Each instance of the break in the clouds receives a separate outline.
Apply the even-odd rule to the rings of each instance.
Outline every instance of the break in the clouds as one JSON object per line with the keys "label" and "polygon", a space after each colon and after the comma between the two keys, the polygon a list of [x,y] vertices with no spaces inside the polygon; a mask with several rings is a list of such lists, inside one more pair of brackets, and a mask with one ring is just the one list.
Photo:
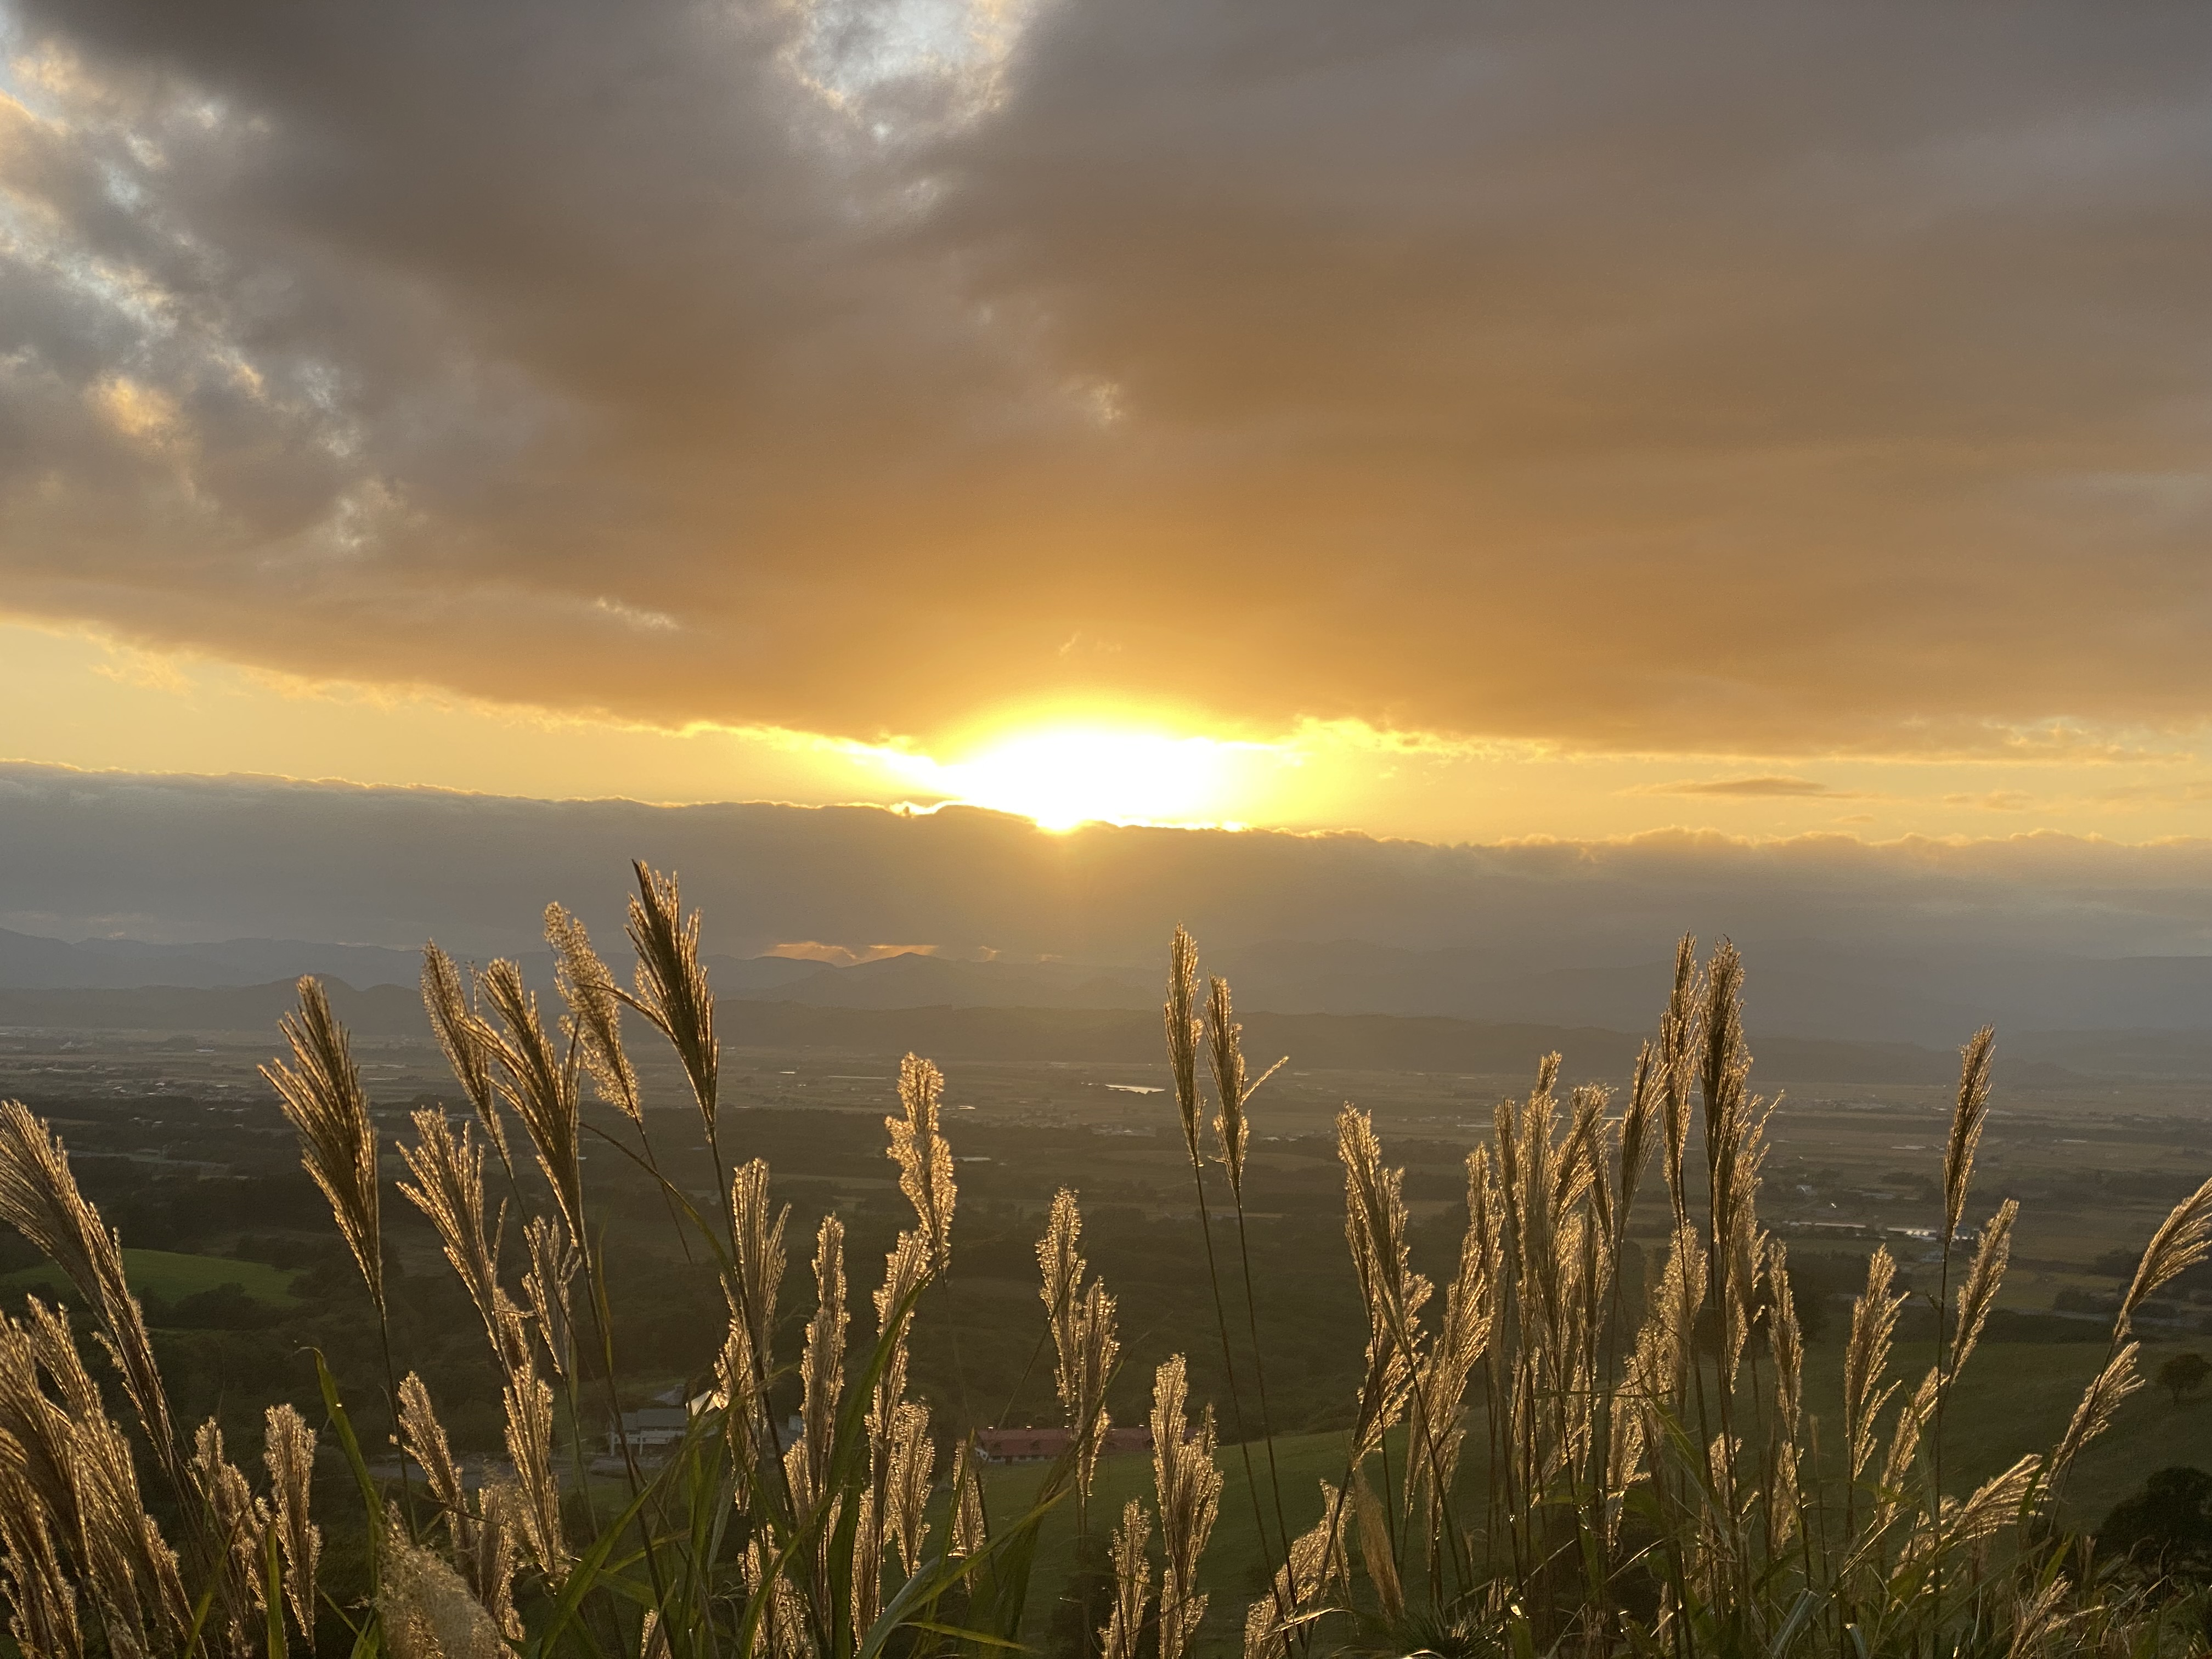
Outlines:
{"label": "break in the clouds", "polygon": [[276,668],[622,714],[871,737],[937,730],[1015,698],[1166,701],[1228,725],[1279,730],[1298,717],[1601,748],[1767,754],[1997,750],[2055,718],[2083,731],[2192,727],[2212,715],[2201,649],[2212,594],[2207,376],[2212,360],[2212,12],[2203,8],[1225,3],[1225,0],[884,0],[189,6],[125,0],[9,0],[0,118],[0,607]]}

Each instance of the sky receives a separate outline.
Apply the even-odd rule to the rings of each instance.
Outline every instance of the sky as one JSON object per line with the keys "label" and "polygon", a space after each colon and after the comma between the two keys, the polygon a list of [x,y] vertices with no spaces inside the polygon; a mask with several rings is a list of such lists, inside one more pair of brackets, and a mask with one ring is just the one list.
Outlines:
{"label": "sky", "polygon": [[1732,844],[2163,844],[2212,829],[2212,11],[2198,6],[1320,3],[1317,0],[764,0],[179,8],[150,0],[0,0],[0,758],[94,774],[258,775],[544,799],[983,805],[1062,830],[1084,819],[1363,833],[1450,845],[1700,834]]}

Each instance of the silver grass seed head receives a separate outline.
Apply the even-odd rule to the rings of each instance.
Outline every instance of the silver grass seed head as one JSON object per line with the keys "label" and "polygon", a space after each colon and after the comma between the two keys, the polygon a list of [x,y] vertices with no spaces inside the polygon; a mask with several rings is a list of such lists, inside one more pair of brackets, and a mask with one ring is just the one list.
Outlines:
{"label": "silver grass seed head", "polygon": [[749,1599],[757,1600],[764,1615],[756,1653],[763,1659],[807,1659],[813,1649],[807,1632],[806,1607],[785,1565],[775,1559],[784,1540],[774,1524],[763,1524],[757,1528],[740,1561],[740,1577]]}
{"label": "silver grass seed head", "polygon": [[1249,1077],[1241,1043],[1243,1026],[1233,1020],[1231,989],[1226,980],[1211,978],[1205,1024],[1219,1112],[1214,1124],[1222,1161],[1234,1195],[1240,1200],[1249,1136],[1249,1101],[1287,1061],[1288,1056],[1279,1059],[1255,1079]]}
{"label": "silver grass seed head", "polygon": [[[99,1326],[100,1340],[115,1362],[155,1453],[174,1474],[175,1443],[167,1397],[139,1302],[128,1287],[118,1235],[104,1224],[98,1209],[82,1196],[60,1139],[18,1101],[0,1102],[0,1216],[58,1267],[91,1309]],[[82,1375],[82,1365],[57,1315],[70,1369]],[[33,1339],[39,1340],[40,1312],[33,1313]]]}
{"label": "silver grass seed head", "polygon": [[1609,1171],[1603,1154],[1605,1112],[1611,1100],[1611,1090],[1601,1085],[1577,1085],[1570,1095],[1570,1124],[1566,1142],[1555,1172],[1552,1212],[1559,1216],[1589,1202],[1599,1224],[1608,1234],[1612,1230],[1613,1194],[1609,1184]]}
{"label": "silver grass seed head", "polygon": [[2154,1232],[2122,1303],[2115,1324],[2115,1340],[2124,1337],[2131,1328],[2133,1316],[2145,1299],[2171,1279],[2203,1261],[2212,1249],[2212,1180],[2209,1180],[2191,1196],[2175,1206]]}
{"label": "silver grass seed head", "polygon": [[1944,1169],[1944,1240],[1947,1247],[1958,1231],[1971,1182],[1973,1162],[1988,1111],[1994,1028],[1984,1025],[1961,1051],[1961,1074],[1947,1145]]}
{"label": "silver grass seed head", "polygon": [[518,1313],[498,1279],[494,1249],[486,1231],[483,1175],[484,1152],[473,1142],[472,1127],[465,1122],[456,1138],[442,1109],[423,1109],[413,1113],[418,1142],[400,1146],[400,1156],[414,1181],[399,1182],[399,1191],[430,1221],[447,1257],[477,1308],[496,1358],[509,1372],[525,1362],[527,1351]]}
{"label": "silver grass seed head", "polygon": [[1406,1616],[1406,1595],[1395,1559],[1395,1544],[1389,1521],[1381,1502],[1361,1470],[1354,1468],[1352,1477],[1353,1519],[1362,1565],[1375,1591],[1385,1622],[1401,1625]]}
{"label": "silver grass seed head", "polygon": [[1492,1173],[1489,1149],[1478,1145],[1467,1158],[1470,1237],[1478,1243],[1482,1259],[1484,1280],[1494,1301],[1500,1291],[1504,1257],[1502,1206],[1499,1183]]}
{"label": "silver grass seed head", "polygon": [[190,1466],[198,1491],[205,1503],[216,1547],[225,1553],[229,1570],[232,1598],[240,1609],[264,1606],[263,1544],[267,1519],[266,1506],[257,1502],[246,1475],[227,1458],[221,1425],[211,1417],[195,1431]]}
{"label": "silver grass seed head", "polygon": [[0,1437],[0,1579],[4,1579],[10,1611],[9,1631],[26,1659],[82,1659],[83,1638],[77,1615],[76,1588],[55,1538],[55,1528],[34,1487],[9,1454],[17,1449]]}
{"label": "silver grass seed head", "polygon": [[[879,1612],[888,1529],[876,1486],[864,1484],[858,1492],[850,1569],[850,1601],[852,1627],[863,1632],[874,1624]],[[641,1650],[641,1659],[662,1659],[647,1648]]]}
{"label": "silver grass seed head", "polygon": [[2124,1343],[2085,1389],[2066,1431],[2049,1462],[2049,1484],[2054,1493],[2060,1489],[2079,1452],[2109,1426],[2114,1413],[2124,1401],[2145,1385],[2136,1364],[2139,1345],[2132,1340]]}
{"label": "silver grass seed head", "polygon": [[1555,1103],[1553,1098],[1563,1065],[1563,1055],[1556,1050],[1547,1053],[1540,1060],[1531,1098],[1532,1109],[1535,1100],[1540,1097],[1544,1103],[1544,1109],[1548,1115]]}
{"label": "silver grass seed head", "polygon": [[2039,1454],[2027,1454],[2007,1469],[1986,1480],[1958,1508],[1957,1518],[1944,1529],[1944,1541],[1953,1547],[1970,1547],[1994,1535],[2007,1523],[2019,1518],[2040,1474],[2042,1460]]}
{"label": "silver grass seed head", "polygon": [[1431,1291],[1428,1279],[1410,1271],[1401,1173],[1382,1168],[1379,1145],[1367,1115],[1347,1104],[1338,1117],[1339,1155],[1346,1171],[1346,1237],[1369,1326],[1365,1366],[1355,1413],[1354,1456],[1378,1443],[1381,1435],[1403,1413],[1421,1363],[1418,1314]]}
{"label": "silver grass seed head", "polygon": [[909,1575],[918,1569],[930,1525],[926,1518],[933,1483],[935,1447],[930,1433],[928,1407],[917,1401],[901,1404],[893,1424],[894,1454],[889,1483],[889,1528],[904,1571]]}
{"label": "silver grass seed head", "polygon": [[1407,1212],[1401,1197],[1402,1171],[1384,1169],[1370,1115],[1348,1105],[1340,1109],[1337,1121],[1340,1160],[1345,1170],[1347,1237],[1372,1328],[1398,1346],[1410,1363],[1416,1334],[1416,1316],[1431,1291],[1428,1279],[1411,1271]]}
{"label": "silver grass seed head", "polygon": [[1161,1364],[1156,1373],[1152,1422],[1164,1558],[1160,1601],[1160,1659],[1180,1659],[1202,1619],[1206,1597],[1195,1590],[1200,1564],[1218,1513],[1222,1477],[1213,1462],[1215,1435],[1210,1411],[1203,1414],[1195,1433],[1190,1431],[1187,1418],[1187,1373],[1183,1356],[1177,1354]]}
{"label": "silver grass seed head", "polygon": [[582,1253],[556,1216],[532,1216],[524,1227],[524,1243],[529,1267],[521,1281],[524,1295],[556,1376],[569,1377],[574,1348],[574,1328],[571,1299],[573,1284],[582,1267]]}
{"label": "silver grass seed head", "polygon": [[312,1644],[316,1618],[316,1578],[322,1543],[320,1530],[310,1518],[315,1434],[295,1407],[285,1404],[268,1408],[265,1413],[264,1459],[271,1480],[275,1525],[283,1559],[284,1595],[299,1630]]}
{"label": "silver grass seed head", "polygon": [[1223,1164],[1233,1194],[1241,1194],[1249,1129],[1243,1109],[1249,1087],[1241,1042],[1242,1026],[1233,1020],[1230,987],[1224,979],[1211,978],[1205,1025],[1219,1112],[1214,1125]]}
{"label": "silver grass seed head", "polygon": [[[84,1413],[73,1406],[56,1404],[41,1384],[40,1352],[32,1334],[11,1318],[0,1314],[0,1446],[9,1466],[18,1468],[65,1536],[79,1531],[70,1443],[72,1417],[98,1410],[96,1395]],[[28,1303],[34,1314],[43,1307],[34,1297]],[[54,1389],[68,1400],[66,1389],[57,1383]],[[76,1364],[74,1346],[70,1346],[70,1364]]]}
{"label": "silver grass seed head", "polygon": [[1560,1056],[1553,1053],[1540,1060],[1535,1085],[1519,1115],[1520,1139],[1514,1158],[1522,1180],[1515,1212],[1519,1231],[1515,1266],[1524,1285],[1524,1298],[1534,1304],[1539,1322],[1556,1347],[1561,1335],[1560,1265],[1556,1233],[1559,1218],[1553,1207],[1559,1149],[1556,1140],[1557,1102],[1553,1091]]}
{"label": "silver grass seed head", "polygon": [[552,1463],[553,1398],[551,1389],[532,1371],[519,1375],[501,1391],[506,1414],[505,1444],[515,1473],[519,1500],[516,1520],[521,1540],[532,1561],[547,1577],[557,1583],[565,1574],[570,1560],[562,1522],[559,1490]]}
{"label": "silver grass seed head", "polygon": [[65,1311],[34,1297],[27,1298],[23,1328],[38,1364],[43,1368],[66,1412],[74,1418],[85,1420],[105,1411],[101,1399],[85,1366]]}
{"label": "silver grass seed head", "polygon": [[290,1063],[280,1059],[261,1067],[301,1141],[303,1165],[323,1192],[381,1316],[386,1306],[381,1255],[377,1138],[345,1030],[332,1015],[323,985],[311,975],[297,981],[298,1009],[283,1018],[279,1027],[293,1054]]}
{"label": "silver grass seed head", "polygon": [[1082,1314],[1080,1286],[1086,1263],[1079,1250],[1081,1220],[1077,1195],[1064,1187],[1056,1193],[1049,1210],[1047,1229],[1036,1249],[1040,1269],[1040,1297],[1045,1304],[1058,1362],[1056,1385],[1061,1405],[1071,1414],[1078,1408],[1076,1370]]}
{"label": "silver grass seed head", "polygon": [[910,1053],[901,1062],[897,1091],[902,1115],[884,1119],[890,1139],[886,1155],[900,1166],[899,1187],[915,1210],[922,1233],[930,1243],[933,1269],[940,1272],[949,1264],[952,1220],[957,1203],[957,1187],[951,1149],[941,1131],[940,1115],[944,1077],[934,1064]]}
{"label": "silver grass seed head", "polygon": [[951,1549],[955,1556],[971,1556],[980,1552],[988,1542],[977,1455],[971,1438],[961,1442],[955,1454],[951,1480],[953,1492]]}
{"label": "silver grass seed head", "polygon": [[1942,1383],[1941,1367],[1930,1367],[1911,1395],[1908,1395],[1893,1424],[1890,1446],[1884,1462],[1880,1486],[1887,1492],[1903,1494],[1924,1432],[1933,1419]]}
{"label": "silver grass seed head", "polygon": [[396,1520],[388,1525],[380,1555],[382,1572],[377,1606],[380,1629],[391,1659],[504,1659],[510,1651],[501,1620],[482,1603],[477,1590],[439,1556],[411,1542]]}
{"label": "silver grass seed head", "polygon": [[1202,1024],[1197,1016],[1197,948],[1187,927],[1178,924],[1171,940],[1170,969],[1163,1013],[1166,1045],[1179,1115],[1188,1155],[1195,1167],[1200,1161],[1200,1109],[1197,1076],[1198,1054],[1203,1038]]}
{"label": "silver grass seed head", "polygon": [[665,877],[639,861],[633,866],[639,890],[630,902],[626,932],[637,957],[634,995],[626,1000],[669,1040],[684,1069],[711,1146],[718,1139],[719,1046],[715,1032],[714,1000],[699,952],[700,915],[683,912],[678,879],[672,872]]}
{"label": "silver grass seed head", "polygon": [[510,1159],[503,1121],[498,1109],[490,1058],[477,1036],[477,1018],[458,966],[434,942],[425,942],[421,983],[422,1000],[432,1030],[489,1144],[504,1164]]}
{"label": "silver grass seed head", "polygon": [[1115,1575],[1115,1596],[1108,1623],[1101,1633],[1102,1659],[1138,1659],[1139,1640],[1150,1599],[1149,1587],[1152,1568],[1146,1547],[1152,1528],[1150,1515],[1139,1501],[1133,1498],[1125,1503],[1120,1524],[1114,1532],[1110,1552]]}
{"label": "silver grass seed head", "polygon": [[1769,1243],[1765,1273],[1771,1291],[1772,1310],[1768,1336],[1774,1362],[1777,1413],[1785,1439],[1795,1439],[1802,1415],[1803,1367],[1802,1335],[1787,1267],[1786,1248],[1778,1241]]}
{"label": "silver grass seed head", "polygon": [[1679,1389],[1688,1368],[1693,1362],[1697,1321],[1706,1300],[1708,1254],[1693,1228],[1685,1225],[1675,1233],[1662,1283],[1668,1350],[1674,1357],[1677,1375],[1673,1380]]}
{"label": "silver grass seed head", "polygon": [[471,1528],[461,1472],[453,1455],[446,1431],[438,1419],[427,1389],[417,1374],[410,1371],[400,1383],[398,1421],[402,1449],[423,1471],[430,1500],[443,1512],[457,1553],[467,1549]]}
{"label": "silver grass seed head", "polygon": [[1655,1147],[1654,1131],[1663,1110],[1658,1059],[1650,1042],[1641,1043],[1632,1074],[1628,1102],[1619,1126],[1617,1142],[1618,1159],[1615,1183],[1614,1244],[1616,1254],[1626,1237],[1627,1221]]}
{"label": "silver grass seed head", "polygon": [[1957,1297],[1957,1318],[1948,1372],[1954,1378],[1975,1347],[1994,1304],[2008,1263],[2012,1233],[2019,1206],[2016,1200],[2007,1199],[1982,1229],[1972,1261]]}
{"label": "silver grass seed head", "polygon": [[1659,1054],[1665,1157],[1664,1175],[1678,1221],[1687,1214],[1683,1179],[1692,1111],[1692,1098],[1698,1055],[1700,1012],[1697,998],[1696,940],[1686,933],[1678,943],[1669,1000],[1662,1018]]}
{"label": "silver grass seed head", "polygon": [[191,1618],[174,1559],[144,1507],[128,1436],[101,1412],[75,1423],[70,1440],[71,1474],[77,1495],[77,1513],[85,1568],[96,1600],[106,1604],[112,1634],[118,1618],[128,1639],[160,1648],[181,1635]]}
{"label": "silver grass seed head", "polygon": [[562,1217],[573,1236],[583,1236],[583,1208],[579,1158],[580,1127],[579,1091],[580,1055],[574,1045],[557,1050],[540,1018],[536,994],[528,989],[517,963],[503,958],[493,961],[478,979],[483,1000],[500,1021],[503,1032],[478,1019],[474,1028],[501,1066],[500,1091],[521,1121]]}
{"label": "silver grass seed head", "polygon": [[844,1390],[844,1352],[849,1317],[843,1254],[844,1229],[842,1221],[833,1213],[823,1217],[818,1230],[814,1264],[817,1308],[810,1323],[801,1364],[802,1413],[810,1476],[826,1475],[836,1417]]}
{"label": "silver grass seed head", "polygon": [[1713,1119],[1725,1120],[1734,1103],[1741,1098],[1750,1063],[1741,1024],[1741,991],[1745,975],[1741,957],[1732,942],[1724,939],[1715,949],[1706,965],[1699,1063],[1699,1081],[1708,1117],[1709,1152],[1725,1142],[1725,1136],[1716,1136]]}
{"label": "silver grass seed head", "polygon": [[2034,1659],[2049,1650],[2049,1640],[2069,1623],[2063,1610],[2074,1586],[2063,1575],[2053,1574],[2031,1591],[2014,1597],[2012,1607],[2011,1625],[2014,1635],[2005,1659]]}
{"label": "silver grass seed head", "polygon": [[562,1030],[579,1048],[599,1098],[642,1127],[642,1109],[637,1079],[624,1050],[620,1033],[621,992],[614,976],[593,949],[583,923],[557,903],[550,903],[544,913],[544,934],[555,957],[556,986],[568,1008]]}
{"label": "silver grass seed head", "polygon": [[785,1239],[790,1212],[788,1204],[770,1210],[769,1165],[757,1158],[734,1171],[732,1182],[732,1209],[735,1237],[734,1272],[730,1289],[733,1314],[745,1325],[750,1359],[763,1376],[773,1370],[772,1345],[775,1305],[786,1267]]}
{"label": "silver grass seed head", "polygon": [[1906,1297],[1903,1291],[1892,1292],[1896,1263],[1885,1246],[1878,1246],[1869,1257],[1865,1290],[1853,1303],[1851,1327],[1844,1353],[1844,1409],[1850,1473],[1855,1480],[1872,1455],[1875,1420],[1897,1384],[1877,1387],[1887,1364],[1895,1322]]}
{"label": "silver grass seed head", "polygon": [[[1616,1499],[1635,1483],[1642,1471],[1646,1443],[1645,1431],[1650,1414],[1632,1393],[1616,1393],[1609,1404],[1610,1422],[1607,1444],[1607,1462],[1604,1473],[1604,1492]],[[1617,1513],[1611,1519],[1611,1526],[1617,1529],[1620,1517]]]}
{"label": "silver grass seed head", "polygon": [[1321,1480],[1321,1518],[1315,1527],[1292,1541],[1285,1564],[1277,1571],[1270,1592],[1251,1603],[1247,1612],[1244,1637],[1244,1659],[1288,1659],[1293,1627],[1285,1626],[1285,1616],[1295,1619],[1327,1598],[1330,1585],[1349,1582],[1342,1541],[1348,1506],[1340,1501],[1337,1488]]}
{"label": "silver grass seed head", "polygon": [[884,1278],[873,1297],[879,1338],[888,1341],[890,1350],[879,1376],[869,1417],[870,1434],[880,1441],[894,1431],[896,1411],[905,1396],[909,1359],[908,1350],[914,1293],[927,1280],[928,1267],[927,1246],[918,1231],[903,1231],[886,1255]]}
{"label": "silver grass seed head", "polygon": [[726,1329],[724,1342],[714,1363],[715,1389],[713,1399],[724,1413],[723,1434],[732,1459],[738,1501],[742,1505],[764,1449],[764,1432],[750,1338],[742,1322],[733,1313]]}
{"label": "silver grass seed head", "polygon": [[1073,1413],[1079,1451],[1076,1474],[1079,1489],[1087,1501],[1110,1421],[1104,1407],[1106,1389],[1115,1371],[1120,1354],[1115,1300],[1096,1279],[1085,1288],[1074,1379]]}

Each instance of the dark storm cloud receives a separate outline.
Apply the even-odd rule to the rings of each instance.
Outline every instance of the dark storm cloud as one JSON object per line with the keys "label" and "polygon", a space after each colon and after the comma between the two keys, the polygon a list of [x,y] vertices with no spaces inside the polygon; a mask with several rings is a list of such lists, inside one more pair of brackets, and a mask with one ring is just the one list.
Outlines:
{"label": "dark storm cloud", "polygon": [[1090,690],[1179,697],[1264,727],[1298,714],[1639,749],[1957,748],[2045,716],[2158,725],[2212,716],[2200,651],[2212,594],[2206,381],[2212,327],[2212,13],[2199,8],[1319,5],[1045,0],[1029,16],[938,3],[204,5],[13,0],[15,105],[0,106],[0,605],[307,672],[432,682],[501,698],[863,734],[927,730],[1011,696]]}

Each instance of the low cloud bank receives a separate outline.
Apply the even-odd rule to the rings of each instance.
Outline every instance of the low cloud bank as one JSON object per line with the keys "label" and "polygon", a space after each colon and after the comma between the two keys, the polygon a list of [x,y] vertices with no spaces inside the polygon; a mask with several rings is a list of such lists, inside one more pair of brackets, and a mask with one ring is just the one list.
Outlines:
{"label": "low cloud bank", "polygon": [[680,872],[687,900],[706,908],[710,950],[750,956],[797,939],[863,951],[885,939],[932,945],[948,954],[1149,963],[1179,920],[1213,948],[1354,941],[1395,951],[1469,952],[1534,972],[1658,956],[1684,930],[1780,951],[1817,940],[1825,951],[1878,960],[1999,953],[2112,957],[2212,954],[2212,840],[2132,847],[2051,835],[1955,843],[1913,841],[1874,846],[1833,836],[1754,844],[1708,833],[1660,832],[1620,842],[1437,846],[1358,836],[1094,827],[1050,836],[1018,819],[963,808],[912,817],[880,810],[740,804],[670,808],[621,801],[555,802],[267,780],[96,775],[18,763],[0,769],[0,927],[65,938],[120,933],[150,939],[287,938],[411,946],[428,936],[476,953],[533,947],[542,906],[557,897],[610,939],[619,927],[630,858]]}

